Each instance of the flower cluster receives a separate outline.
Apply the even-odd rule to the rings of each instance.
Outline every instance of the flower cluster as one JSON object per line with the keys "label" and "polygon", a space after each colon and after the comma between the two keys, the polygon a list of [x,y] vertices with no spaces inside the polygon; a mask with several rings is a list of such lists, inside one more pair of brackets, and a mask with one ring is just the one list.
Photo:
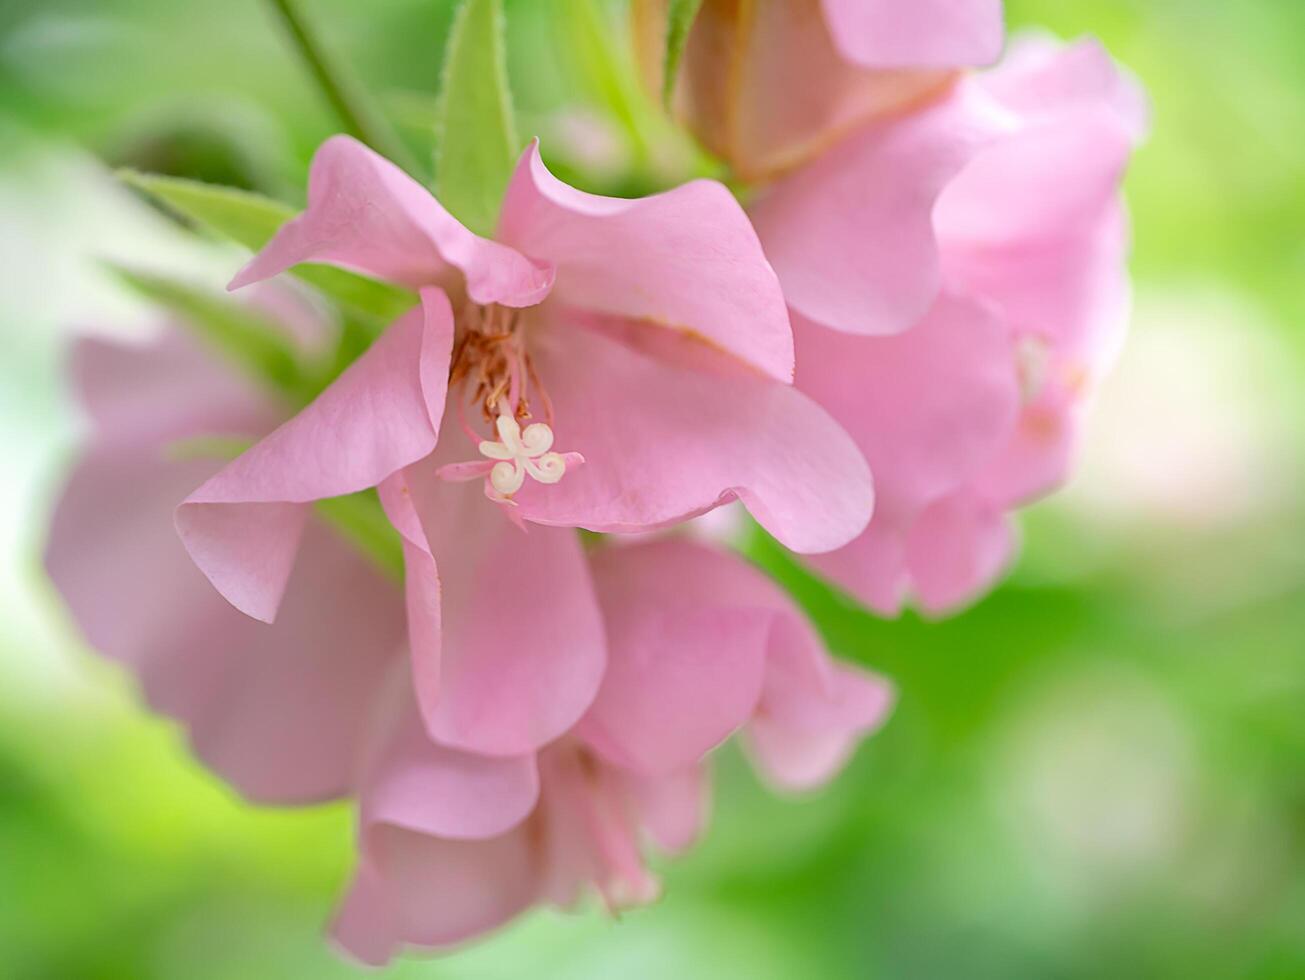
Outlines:
{"label": "flower cluster", "polygon": [[[839,0],[706,0],[686,37],[674,108],[704,144],[755,185],[746,211],[722,184],[701,179],[637,201],[593,196],[554,178],[532,143],[510,179],[493,239],[473,234],[405,172],[349,136],[328,139],[311,164],[308,203],[233,279],[260,303],[277,303],[287,342],[306,350],[328,329],[311,315],[286,316],[297,295],[271,278],[303,262],[331,264],[413,289],[419,301],[297,414],[172,326],[145,348],[82,341],[73,370],[95,431],[54,515],[48,569],[92,645],[136,671],[151,705],[185,723],[198,756],[253,801],[294,805],[347,796],[358,803],[358,864],[333,931],[355,957],[380,964],[404,946],[444,946],[480,934],[539,902],[570,906],[591,889],[613,910],[657,896],[644,847],[677,853],[700,835],[708,802],[707,753],[738,732],[761,775],[779,788],[807,789],[831,777],[892,708],[888,681],[833,659],[792,599],[728,549],[667,530],[736,500],[779,542],[876,610],[948,610],[970,601],[996,578],[1012,551],[1008,512],[1064,480],[1083,403],[1118,345],[1128,297],[1120,177],[1145,124],[1141,96],[1097,46],[1027,42],[990,72],[962,73],[996,58],[1003,43],[999,0],[936,3]],[[402,553],[402,578],[387,574],[324,517],[323,504],[374,490]],[[668,4],[636,0],[636,38],[664,37]],[[250,446],[233,459],[202,449],[217,435]]]}
{"label": "flower cluster", "polygon": [[[878,505],[870,527],[848,546],[811,559],[811,566],[879,612],[894,614],[908,595],[927,612],[953,611],[986,590],[1007,565],[1014,546],[1007,511],[1047,493],[1067,478],[1085,400],[1118,351],[1128,314],[1127,226],[1118,188],[1131,153],[1146,128],[1147,106],[1138,86],[1091,40],[1065,46],[1035,37],[1017,41],[998,68],[963,75],[959,69],[994,61],[1003,46],[999,0],[903,3],[856,0],[762,0],[746,5],[708,0],[688,39],[676,103],[684,120],[739,171],[766,178],[749,211],[784,290],[798,346],[798,387],[823,405],[855,438],[875,473]],[[645,30],[652,28],[657,2],[640,3]],[[724,76],[745,81],[725,94]]]}

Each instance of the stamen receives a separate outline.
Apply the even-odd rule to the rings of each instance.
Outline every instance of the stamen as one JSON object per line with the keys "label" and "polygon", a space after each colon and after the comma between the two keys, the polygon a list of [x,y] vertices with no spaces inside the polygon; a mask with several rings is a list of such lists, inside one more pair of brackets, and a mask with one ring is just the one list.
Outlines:
{"label": "stamen", "polygon": [[[452,354],[449,382],[450,397],[458,397],[459,423],[485,460],[443,466],[438,474],[446,480],[465,480],[484,476],[486,496],[499,503],[512,504],[512,496],[524,487],[527,475],[538,483],[557,484],[569,469],[585,462],[581,454],[553,452],[553,407],[524,342],[519,311],[494,305],[484,307],[468,302],[459,319],[459,335]],[[485,439],[475,433],[467,419],[466,404],[478,406],[486,422],[492,424],[498,439]],[[545,410],[545,422],[532,422],[523,429],[520,422],[531,418],[530,396],[537,396]],[[465,388],[460,397],[452,393],[461,386]]]}

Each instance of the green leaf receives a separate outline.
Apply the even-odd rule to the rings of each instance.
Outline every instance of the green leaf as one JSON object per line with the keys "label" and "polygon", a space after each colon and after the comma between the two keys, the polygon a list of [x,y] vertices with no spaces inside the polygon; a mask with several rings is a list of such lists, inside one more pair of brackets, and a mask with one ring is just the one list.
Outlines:
{"label": "green leaf", "polygon": [[663,88],[662,93],[663,103],[669,107],[674,91],[675,84],[689,31],[701,7],[702,0],[670,0],[666,37],[666,45],[663,63]]}
{"label": "green leaf", "polygon": [[645,160],[651,151],[652,139],[646,130],[651,114],[632,58],[622,55],[621,46],[612,44],[614,28],[607,15],[607,7],[598,0],[572,0],[547,14],[557,29],[554,43],[566,45],[570,62],[584,80],[588,91],[621,125],[641,160]]}
{"label": "green leaf", "polygon": [[292,268],[291,272],[302,281],[312,286],[348,310],[371,321],[374,325],[373,334],[378,336],[381,329],[412,308],[417,302],[417,295],[407,289],[334,267],[316,264],[302,264]]}
{"label": "green leaf", "polygon": [[316,511],[323,519],[359,549],[384,572],[396,581],[403,581],[404,565],[401,539],[387,518],[375,490],[367,490],[355,494],[321,500],[316,503]]}
{"label": "green leaf", "polygon": [[181,215],[253,251],[261,249],[285,221],[295,216],[294,209],[280,202],[248,191],[181,178],[147,174],[131,170],[120,170],[119,177],[127,184],[162,202]]}
{"label": "green leaf", "polygon": [[176,279],[110,264],[109,268],[120,280],[140,294],[178,314],[179,321],[196,332],[203,341],[245,373],[288,400],[295,407],[307,404],[324,386],[325,366],[305,363],[298,355],[289,338],[278,325],[252,310],[225,297]]}
{"label": "green leaf", "polygon": [[[295,216],[294,209],[280,202],[251,192],[179,178],[145,174],[125,169],[119,175],[125,183],[145,193],[179,215],[217,235],[255,251],[263,247],[283,223]],[[408,290],[344,270],[322,265],[307,264],[294,267],[293,274],[355,313],[374,319],[378,326],[389,323],[415,304],[415,296]]]}
{"label": "green leaf", "polygon": [[451,29],[444,69],[437,137],[436,195],[444,206],[470,229],[484,235],[492,234],[503,196],[520,150],[506,68],[505,29],[501,0],[465,0]]}

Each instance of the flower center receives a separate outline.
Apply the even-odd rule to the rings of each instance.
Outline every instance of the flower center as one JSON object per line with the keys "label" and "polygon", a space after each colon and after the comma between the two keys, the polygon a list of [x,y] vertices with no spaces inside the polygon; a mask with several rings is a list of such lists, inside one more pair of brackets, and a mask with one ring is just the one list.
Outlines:
{"label": "flower center", "polygon": [[506,406],[516,418],[530,418],[530,398],[532,385],[543,404],[546,416],[551,419],[552,408],[540,383],[525,343],[520,310],[496,305],[482,306],[468,301],[458,319],[458,332],[451,358],[449,390],[462,385],[468,387],[468,404],[479,407],[485,422],[492,424]]}
{"label": "flower center", "polygon": [[515,418],[507,413],[498,416],[495,425],[500,438],[496,441],[482,440],[477,447],[481,455],[495,461],[490,470],[488,479],[493,489],[506,498],[522,487],[527,474],[541,483],[552,484],[559,482],[566,470],[566,461],[560,453],[550,451],[554,437],[551,427],[545,423],[531,423],[523,431]]}
{"label": "flower center", "polygon": [[[553,405],[539,378],[525,340],[521,310],[495,305],[482,306],[468,302],[458,318],[458,332],[451,358],[448,396],[458,399],[459,421],[485,460],[447,465],[439,470],[443,479],[462,480],[485,476],[485,494],[497,503],[512,504],[511,496],[523,487],[527,476],[543,484],[557,484],[569,468],[585,461],[579,453],[553,453]],[[478,410],[484,422],[490,424],[497,439],[481,437],[467,420],[467,405]],[[546,421],[534,421],[522,428],[521,422],[532,419],[532,397],[542,410]]]}

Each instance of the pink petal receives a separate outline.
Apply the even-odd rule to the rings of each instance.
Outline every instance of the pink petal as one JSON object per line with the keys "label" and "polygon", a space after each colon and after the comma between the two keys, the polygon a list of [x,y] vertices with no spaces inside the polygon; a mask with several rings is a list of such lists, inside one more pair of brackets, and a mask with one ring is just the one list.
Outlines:
{"label": "pink petal", "polygon": [[843,766],[860,739],[867,737],[885,723],[895,697],[892,686],[885,680],[862,669],[830,661],[808,624],[796,617],[786,622],[783,633],[772,645],[760,706],[747,732],[753,757],[765,777],[779,788],[794,791],[808,789],[827,781]]}
{"label": "pink petal", "polygon": [[736,498],[786,546],[801,552],[827,551],[846,543],[865,527],[874,502],[870,473],[851,440],[819,407],[788,386],[743,372],[713,373],[675,366],[663,358],[651,357],[597,332],[552,323],[535,355],[540,375],[553,397],[557,445],[582,453],[587,463],[552,487],[529,483],[516,497],[523,518],[543,524],[585,527],[596,531],[634,531],[673,524]]}
{"label": "pink petal", "polygon": [[399,952],[401,940],[397,933],[397,916],[384,882],[376,872],[365,864],[360,864],[331,925],[331,936],[344,954],[367,966],[383,967]]}
{"label": "pink petal", "polygon": [[909,515],[963,483],[1005,443],[1013,430],[1020,402],[1014,342],[1004,323],[983,307],[959,296],[944,294],[917,327],[899,337],[861,338],[834,333],[798,319],[796,325],[804,356],[798,385],[843,424],[864,453],[874,473],[881,512]]}
{"label": "pink petal", "polygon": [[312,261],[330,263],[415,287],[438,285],[453,289],[457,287],[457,271],[465,277],[466,291],[473,301],[519,307],[537,304],[548,292],[552,283],[552,268],[532,261],[502,244],[480,238],[463,227],[419,184],[394,165],[349,136],[337,135],[327,140],[315,155],[310,173],[308,210],[282,227],[268,245],[245,266],[230,284],[233,289],[266,279],[300,263]]}
{"label": "pink petal", "polygon": [[[882,70],[881,66],[867,68],[847,60],[835,45],[818,0],[774,0],[746,5],[714,0],[703,5],[687,38],[675,103],[676,113],[712,151],[730,163],[740,176],[749,180],[769,179],[806,161],[864,123],[935,97],[950,82],[950,70]],[[660,16],[639,17],[658,3],[635,3],[636,28],[651,75],[660,79],[665,48],[665,3],[660,4]]]}
{"label": "pink petal", "polygon": [[[601,763],[591,757],[583,764],[574,741],[563,739],[541,750],[538,759],[541,776],[541,799],[538,821],[531,825],[539,834],[540,899],[569,910],[576,905],[602,870],[594,852],[588,799],[599,783]],[[610,779],[603,778],[600,783],[605,787]]]}
{"label": "pink petal", "polygon": [[1085,224],[1094,224],[1114,208],[1122,178],[1133,148],[1130,136],[1117,119],[1102,106],[1089,106],[1031,125],[995,143],[977,157],[941,194],[934,217],[938,233],[947,245],[1037,243],[1068,237]]}
{"label": "pink petal", "polygon": [[566,529],[534,528],[525,534],[506,519],[501,506],[486,500],[479,485],[441,482],[434,474],[442,464],[472,449],[450,428],[450,437],[434,459],[408,469],[404,476],[440,576],[442,621],[437,686],[432,682],[430,665],[418,674],[418,696],[432,736],[448,745],[495,755],[517,755],[532,751],[567,731],[591,704],[602,676],[606,656],[602,621],[578,536]]}
{"label": "pink petal", "polygon": [[1125,258],[1129,233],[1120,200],[1120,185],[1133,148],[1145,130],[1147,109],[1139,87],[1119,70],[1100,46],[1092,41],[1069,46],[1032,42],[1020,46],[1002,67],[972,82],[1019,118],[1019,129],[981,153],[941,196],[935,216],[948,281],[990,301],[1019,330],[1048,338],[1064,353],[1094,358],[1116,341],[1129,297]]}
{"label": "pink petal", "polygon": [[[847,764],[860,739],[871,733],[877,722],[855,729],[786,728],[761,717],[748,730],[748,744],[755,764],[770,784],[783,791],[800,792],[812,790],[828,782]],[[894,699],[890,689],[849,669],[840,669],[838,683],[854,693],[851,698],[880,705],[879,712],[885,717]]]}
{"label": "pink petal", "polygon": [[389,729],[371,757],[361,791],[361,833],[365,838],[380,826],[397,827],[428,835],[453,839],[484,839],[499,836],[521,823],[535,807],[539,793],[539,781],[533,753],[515,757],[493,757],[468,753],[434,743],[425,728],[406,677],[377,713],[377,720]]}
{"label": "pink petal", "polygon": [[1009,441],[976,476],[970,487],[978,497],[1006,508],[1023,505],[1048,494],[1064,483],[1071,471],[1080,428],[1081,396],[1070,387],[1058,380],[1046,385],[1037,399],[1024,407]]}
{"label": "pink petal", "polygon": [[[404,556],[406,608],[413,684],[422,706],[433,706],[442,695],[441,665],[443,644],[442,586],[437,565],[428,548],[404,541]],[[432,707],[424,709],[434,711]]]}
{"label": "pink petal", "polygon": [[1151,110],[1145,92],[1135,78],[1119,67],[1099,42],[1089,38],[1067,45],[1050,38],[1027,37],[1017,41],[999,66],[975,77],[976,83],[1014,112],[1027,120],[1055,117],[1066,111],[1090,106],[1108,108],[1127,129],[1134,141],[1141,141],[1149,127]]}
{"label": "pink petal", "polygon": [[777,271],[790,307],[812,321],[849,333],[877,335],[897,334],[914,325],[933,305],[942,284],[932,213],[938,196],[980,148],[1010,124],[992,103],[963,85],[953,96],[928,109],[869,125],[760,196],[750,210],[767,254]]}
{"label": "pink petal", "polygon": [[595,586],[607,628],[609,664],[597,696],[578,729],[586,741],[613,764],[642,772],[666,773],[692,765],[746,721],[757,702],[774,614],[754,601],[734,602],[717,594],[714,571],[734,572],[735,558],[684,542],[662,542],[600,550],[591,557]]}
{"label": "pink petal", "polygon": [[113,442],[83,458],[68,483],[54,515],[46,558],[51,577],[92,647],[134,669],[152,706],[186,724],[198,756],[252,800],[267,803],[309,803],[342,795],[351,790],[373,698],[386,671],[395,663],[403,640],[402,607],[397,589],[351,549],[314,522],[303,537],[304,569],[289,589],[276,626],[257,624],[227,605],[192,564],[173,529],[171,517],[176,501],[216,466],[205,460],[166,462],[148,448],[128,451]]}
{"label": "pink petal", "polygon": [[607,606],[611,662],[595,701],[579,730],[594,749],[617,766],[658,774],[696,761],[727,738],[748,717],[756,701],[769,625],[767,619],[749,610],[709,609],[687,611],[677,606],[660,613],[650,610],[642,614]]}
{"label": "pink petal", "polygon": [[1001,0],[822,0],[823,11],[835,43],[848,60],[870,67],[956,67],[982,65],[995,61],[1000,54],[1004,35]]}
{"label": "pink petal", "polygon": [[572,905],[588,884],[597,888],[610,912],[645,903],[656,896],[659,882],[648,872],[641,852],[637,815],[632,809],[623,773],[570,746],[560,745],[542,754],[540,762],[544,777],[545,869],[544,892],[556,905]]}
{"label": "pink petal", "polygon": [[[197,755],[254,801],[295,802],[333,798],[350,789],[376,690],[397,660],[404,638],[402,611],[395,585],[331,532],[313,523],[307,529],[302,543],[303,571],[289,591],[275,628],[243,619],[258,636],[252,641],[233,630],[187,641],[195,645],[194,658],[206,655],[223,671],[220,692],[194,724],[192,738]],[[204,682],[177,658],[174,647],[168,671],[160,670],[159,684],[176,684],[183,690]]]}
{"label": "pink petal", "polygon": [[1093,349],[1111,335],[1126,303],[1128,284],[1126,261],[1128,230],[1119,201],[1120,184],[1132,149],[1127,132],[1103,109],[1079,111],[1007,139],[980,156],[942,195],[935,215],[946,277],[953,286],[986,299],[1017,329],[1045,337],[1065,351]]}
{"label": "pink petal", "polygon": [[535,259],[549,262],[557,268],[556,298],[573,306],[689,333],[729,352],[782,382],[792,380],[793,346],[784,299],[777,280],[742,209],[723,185],[702,179],[647,198],[629,200],[588,195],[561,182],[546,170],[535,142],[524,154],[506,196],[499,229],[500,238]]}
{"label": "pink petal", "polygon": [[667,853],[676,854],[688,849],[700,838],[708,820],[710,805],[710,779],[706,766],[696,765],[672,772],[653,775],[628,772],[624,774],[624,780],[638,813],[640,823],[658,847]]}
{"label": "pink petal", "polygon": [[169,330],[149,344],[131,345],[91,338],[79,338],[73,346],[69,370],[80,401],[94,423],[96,442],[108,441],[128,446],[164,446],[170,442],[194,436],[244,436],[269,430],[283,414],[280,406],[257,386],[234,371],[223,370],[222,363],[179,330]]}
{"label": "pink petal", "polygon": [[176,526],[193,560],[232,604],[252,617],[272,622],[292,567],[300,533],[311,502],[376,486],[388,475],[431,452],[437,440],[447,380],[454,321],[445,295],[434,289],[422,291],[422,311],[406,315],[310,405],[195,491],[177,510]]}
{"label": "pink petal", "polygon": [[442,588],[438,569],[412,498],[406,471],[401,471],[386,479],[378,488],[378,494],[388,519],[403,539],[405,596],[413,687],[419,704],[424,709],[437,703],[441,690],[442,612]]}
{"label": "pink petal", "polygon": [[894,512],[881,502],[867,530],[848,545],[829,553],[810,556],[805,561],[822,576],[885,618],[900,615],[910,581],[906,571],[906,535],[913,518]]}
{"label": "pink petal", "polygon": [[535,900],[539,887],[537,852],[526,827],[487,840],[469,841],[448,840],[383,825],[375,830],[354,881],[333,924],[334,937],[349,953],[366,963],[382,965],[404,945],[437,948],[453,945],[498,927],[524,910]]}
{"label": "pink petal", "polygon": [[960,492],[936,503],[923,513],[912,529],[909,541],[908,567],[913,581],[915,598],[922,609],[932,614],[942,615],[963,607],[989,588],[1007,566],[1013,555],[1015,540],[1009,521],[1002,510],[968,493]]}
{"label": "pink petal", "polygon": [[848,428],[876,474],[877,508],[866,534],[839,550],[811,559],[812,566],[879,612],[893,616],[899,609],[907,585],[905,536],[919,512],[972,479],[1012,440],[1021,406],[1013,340],[1004,324],[981,306],[945,293],[928,316],[912,330],[898,337],[859,338],[833,332],[794,318],[803,357],[798,383]]}

